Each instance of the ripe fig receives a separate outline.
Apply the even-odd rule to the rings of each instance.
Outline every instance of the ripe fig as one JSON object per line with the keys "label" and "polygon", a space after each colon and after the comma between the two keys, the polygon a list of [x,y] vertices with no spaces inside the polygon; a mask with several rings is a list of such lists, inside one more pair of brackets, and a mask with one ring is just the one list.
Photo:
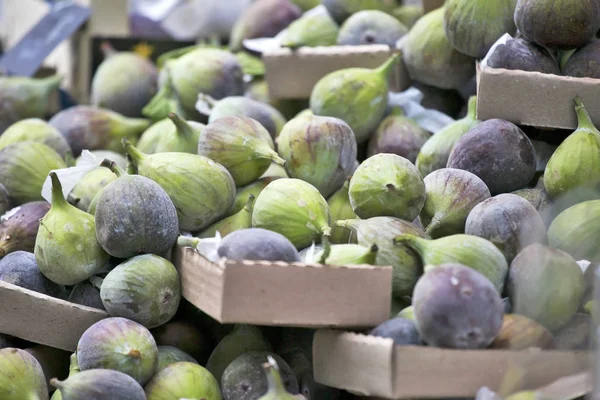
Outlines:
{"label": "ripe fig", "polygon": [[421,340],[415,321],[398,317],[384,322],[379,325],[369,332],[369,335],[393,339],[396,346],[413,345],[421,345]]}
{"label": "ripe fig", "polygon": [[339,27],[325,8],[322,11],[309,14],[305,14],[290,24],[280,39],[282,47],[297,48],[302,47],[335,46],[339,31]]}
{"label": "ripe fig", "polygon": [[546,191],[542,188],[534,188],[530,189],[522,189],[512,192],[512,194],[519,196],[527,200],[531,204],[532,204],[537,211],[540,212],[550,205],[551,201]]}
{"label": "ripe fig", "polygon": [[156,372],[158,372],[166,367],[171,364],[178,362],[189,362],[197,364],[199,363],[196,360],[188,354],[180,350],[175,347],[169,346],[158,346],[158,362]]}
{"label": "ripe fig", "polygon": [[158,350],[154,339],[148,330],[140,324],[124,318],[113,317],[101,320],[88,328],[81,337],[77,346],[77,361],[81,371],[96,369],[112,369],[127,374],[143,386],[154,374],[157,364],[157,358]]}
{"label": "ripe fig", "polygon": [[443,168],[433,172],[425,177],[426,198],[424,206],[420,214],[420,221],[426,228],[426,234],[435,239],[454,234],[465,233],[465,223],[470,212],[479,204],[490,197],[489,189],[482,180],[475,175],[467,171],[449,168]]}
{"label": "ripe fig", "polygon": [[256,198],[266,186],[274,180],[280,177],[276,177],[266,176],[268,177],[263,177],[243,187],[237,189],[235,200],[231,208],[227,211],[226,216],[230,216],[235,214],[239,212],[246,207],[250,194]]}
{"label": "ripe fig", "polygon": [[0,397],[4,400],[21,400],[25,399],[48,400],[48,390],[46,380],[41,366],[34,356],[24,350],[8,347],[0,350],[0,370],[2,373],[0,376]]}
{"label": "ripe fig", "polygon": [[348,123],[355,135],[358,144],[365,143],[384,117],[388,103],[388,77],[399,60],[400,56],[395,54],[379,67],[374,69],[358,68],[352,68],[342,69],[331,73],[320,79],[314,87],[310,97],[310,107],[315,115],[334,117],[338,118]]}
{"label": "ripe fig", "polygon": [[[168,112],[163,120],[161,119],[155,122],[146,129],[141,135],[135,146],[142,152],[149,154],[155,154],[158,143],[165,134],[165,132],[169,132],[176,131],[176,128],[172,120],[168,118]],[[113,159],[110,157],[102,157],[104,158]]]}
{"label": "ripe fig", "polygon": [[16,251],[9,254],[0,260],[0,280],[18,286],[57,298],[66,298],[66,291],[64,287],[53,282],[46,278],[40,271],[37,265],[34,254],[26,251]]}
{"label": "ripe fig", "polygon": [[142,386],[131,377],[119,371],[107,369],[91,369],[86,371],[82,371],[61,382],[55,378],[51,380],[51,384],[60,390],[62,400],[109,400],[114,399],[145,400],[146,398]]}
{"label": "ripe fig", "polygon": [[556,331],[564,327],[577,312],[585,290],[585,285],[583,273],[573,258],[565,252],[537,244],[533,244],[522,250],[515,258],[511,264],[507,286],[509,297],[513,306],[513,312],[527,317],[536,321],[544,326],[552,332]]}
{"label": "ripe fig", "polygon": [[252,215],[255,198],[255,196],[251,194],[248,198],[247,202],[244,208],[235,214],[221,220],[215,223],[198,234],[198,238],[205,238],[214,237],[218,231],[222,238],[233,232],[240,230],[252,228]]}
{"label": "ripe fig", "polygon": [[403,25],[409,29],[423,16],[423,7],[419,4],[412,4],[404,3],[403,5],[398,7],[393,10],[391,14],[399,20]]}
{"label": "ripe fig", "polygon": [[210,372],[196,363],[183,361],[174,363],[167,366],[156,373],[148,383],[145,388],[146,400],[191,399],[218,400],[222,400],[221,392],[217,380],[212,376]]}
{"label": "ripe fig", "polygon": [[298,253],[293,244],[284,236],[275,232],[259,228],[251,228],[236,231],[231,233],[224,238],[219,247],[218,252],[221,257],[225,257],[234,260],[257,260],[276,261],[293,262],[300,261]]}
{"label": "ripe fig", "polygon": [[292,4],[293,3],[299,7],[303,11],[307,11],[313,8],[318,6],[320,4],[320,0],[292,0]]}
{"label": "ripe fig", "polygon": [[68,195],[67,200],[74,206],[83,211],[87,211],[94,197],[104,189],[108,184],[117,179],[117,175],[110,170],[110,169],[98,167],[85,174],[77,183]]}
{"label": "ripe fig", "polygon": [[173,123],[162,131],[157,140],[154,141],[154,150],[150,153],[174,152],[178,152],[196,154],[198,142],[199,138],[205,127],[205,125],[192,121],[186,121],[180,118],[176,113],[169,113],[168,117]]}
{"label": "ripe fig", "polygon": [[50,204],[45,201],[35,201],[21,205],[10,210],[0,217],[0,258],[10,253],[20,250],[30,252],[34,251],[36,237],[38,232],[40,221],[46,214],[50,208]]}
{"label": "ripe fig", "polygon": [[301,117],[297,117],[286,123],[276,141],[279,153],[284,160],[286,169],[290,177],[303,180],[315,186],[325,198],[341,187],[346,179],[352,174],[357,155],[357,147],[355,135],[348,124],[337,118],[308,115]]}
{"label": "ripe fig", "polygon": [[405,158],[394,154],[381,153],[373,156],[364,161],[353,174],[349,188],[349,197],[354,211],[358,217],[363,219],[380,216],[391,216],[409,221],[413,221],[420,213],[425,201],[425,186],[423,179],[415,166]]}
{"label": "ripe fig", "polygon": [[405,308],[400,311],[397,316],[398,318],[402,318],[415,321],[414,311],[414,307],[412,305],[410,306]]}
{"label": "ripe fig", "polygon": [[328,242],[324,242],[324,247],[321,251],[316,252],[311,262],[338,266],[351,265],[374,264],[377,257],[378,250],[377,245],[372,245],[370,248],[355,244],[340,244],[331,246]]}
{"label": "ripe fig", "polygon": [[[342,187],[332,195],[331,195],[327,201],[331,212],[332,221],[337,221],[341,220],[354,219],[358,219],[352,208],[349,197],[349,185],[350,179],[347,179]],[[351,230],[341,226],[332,226],[332,231],[330,239],[331,243],[338,244],[345,244],[349,243],[351,235]]]}
{"label": "ripe fig", "polygon": [[513,70],[534,71],[549,74],[560,75],[560,69],[557,63],[546,49],[521,38],[510,39],[504,44],[500,44],[494,51],[487,61],[488,66],[494,68],[501,68]]}
{"label": "ripe fig", "polygon": [[546,328],[535,321],[521,315],[515,314],[505,314],[503,318],[503,322],[501,330],[490,347],[495,349],[518,350],[524,350],[528,348],[533,347],[544,349],[549,349],[554,348],[554,337]]}
{"label": "ripe fig", "polygon": [[69,302],[87,306],[103,310],[105,310],[100,294],[100,290],[102,279],[97,277],[92,277],[90,280],[79,283],[73,288],[68,298]]}
{"label": "ripe fig", "polygon": [[535,150],[530,140],[520,128],[510,122],[499,119],[491,119],[477,125],[459,140],[449,157],[447,167],[467,170],[476,175],[484,181],[492,194],[504,193],[523,188],[530,182],[534,175],[536,170]]}
{"label": "ripe fig", "polygon": [[321,2],[327,9],[330,14],[338,23],[342,23],[352,15],[363,10],[378,10],[390,13],[397,5],[397,1],[393,0],[322,0]]}
{"label": "ripe fig", "polygon": [[70,147],[63,135],[55,128],[43,120],[38,118],[27,118],[14,123],[5,130],[0,137],[0,149],[8,146],[12,144],[28,141],[37,142],[44,144],[53,149],[64,159],[68,151],[70,151]]}
{"label": "ripe fig", "polygon": [[398,40],[408,32],[408,28],[403,25],[398,19],[387,13],[377,10],[364,10],[351,15],[340,28],[337,40],[337,45],[361,45],[384,44],[394,48]]}
{"label": "ripe fig", "polygon": [[74,285],[92,276],[105,271],[109,261],[109,256],[102,248],[98,242],[96,237],[94,217],[87,213],[67,203],[63,196],[62,187],[56,173],[50,172],[52,183],[52,204],[47,214],[42,218],[36,239],[34,252],[39,269],[47,278],[56,283],[66,285]]}
{"label": "ripe fig", "polygon": [[562,70],[563,74],[567,76],[578,77],[600,78],[600,57],[598,56],[600,43],[597,39],[581,48],[571,55]]}

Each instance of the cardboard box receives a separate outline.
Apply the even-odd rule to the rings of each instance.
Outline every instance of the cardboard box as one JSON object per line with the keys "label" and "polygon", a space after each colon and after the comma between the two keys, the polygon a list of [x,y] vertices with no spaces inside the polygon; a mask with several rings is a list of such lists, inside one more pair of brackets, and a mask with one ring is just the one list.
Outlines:
{"label": "cardboard box", "polygon": [[422,0],[423,5],[424,13],[427,13],[443,6],[445,2],[445,0]]}
{"label": "cardboard box", "polygon": [[481,387],[486,386],[495,391],[500,387],[506,371],[512,366],[522,367],[526,374],[522,390],[536,389],[563,377],[580,373],[587,369],[591,358],[588,352],[546,351],[535,349],[520,351],[490,350],[457,350],[412,346],[394,346],[393,340],[347,332],[320,329],[315,335],[313,346],[313,364],[315,381],[325,385],[346,390],[361,395],[393,399],[473,397]]}
{"label": "cardboard box", "polygon": [[0,333],[6,334],[37,343],[68,351],[75,351],[80,337],[86,329],[100,320],[108,317],[107,313],[101,310],[72,303],[0,281]]}
{"label": "cardboard box", "polygon": [[392,268],[377,266],[356,266],[340,267],[294,263],[255,261],[234,261],[222,259],[218,264],[212,263],[194,249],[189,247],[173,249],[173,260],[180,273],[183,297],[220,323],[245,323],[257,325],[312,327],[373,327],[389,318],[391,303]]}
{"label": "cardboard box", "polygon": [[[340,46],[306,47],[295,50],[284,48],[279,48],[267,51],[262,55],[266,71],[265,75],[272,98],[287,99],[309,99],[313,87],[321,78],[330,73],[341,69],[354,67],[375,68],[384,63],[392,54],[393,50],[388,45],[366,45],[364,46]],[[407,89],[411,82],[403,62],[399,62],[390,77],[390,90],[399,92]]]}

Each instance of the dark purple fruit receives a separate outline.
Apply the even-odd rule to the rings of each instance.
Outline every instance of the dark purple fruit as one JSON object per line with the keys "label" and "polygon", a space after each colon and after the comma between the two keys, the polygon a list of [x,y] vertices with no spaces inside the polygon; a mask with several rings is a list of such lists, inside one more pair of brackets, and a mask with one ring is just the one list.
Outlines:
{"label": "dark purple fruit", "polygon": [[159,346],[171,346],[183,351],[203,364],[211,349],[211,344],[207,333],[203,332],[190,323],[183,321],[171,321],[151,331],[156,341]]}
{"label": "dark purple fruit", "polygon": [[546,49],[521,38],[509,39],[505,44],[499,45],[488,59],[487,63],[489,67],[496,68],[501,68],[513,70],[534,71],[550,74],[560,75],[560,70],[557,63]]}
{"label": "dark purple fruit", "polygon": [[50,208],[50,204],[45,201],[35,201],[26,203],[12,209],[3,215],[0,219],[0,258],[10,253],[21,250],[31,252],[33,252],[38,231],[40,219],[43,218]]}
{"label": "dark purple fruit", "polygon": [[[98,309],[105,310],[104,306],[101,299],[99,286],[97,286],[93,283],[89,281],[85,281],[76,285],[72,290],[69,296],[68,301],[78,304]],[[95,279],[94,277],[90,279]]]}
{"label": "dark purple fruit", "polygon": [[0,260],[0,280],[18,286],[57,298],[66,298],[66,291],[64,286],[56,284],[45,277],[40,271],[37,265],[34,253],[22,251],[17,251],[8,255]]}
{"label": "dark purple fruit", "polygon": [[394,318],[382,323],[369,332],[369,335],[393,339],[395,345],[403,346],[404,345],[421,345],[421,340],[415,321],[402,318]]}
{"label": "dark purple fruit", "polygon": [[280,234],[275,232],[260,228],[250,228],[233,232],[227,235],[220,244],[218,251],[219,256],[228,258],[234,260],[259,260],[274,261],[297,262],[301,260],[295,247],[287,238]]}
{"label": "dark purple fruit", "polygon": [[563,74],[567,76],[578,77],[600,78],[600,40],[596,40],[579,49],[573,54],[570,56],[563,69]]}

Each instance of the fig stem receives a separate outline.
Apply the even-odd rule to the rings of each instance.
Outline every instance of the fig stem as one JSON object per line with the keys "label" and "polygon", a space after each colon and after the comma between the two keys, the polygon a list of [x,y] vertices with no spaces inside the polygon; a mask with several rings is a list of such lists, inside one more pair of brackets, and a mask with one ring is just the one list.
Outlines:
{"label": "fig stem", "polygon": [[422,239],[410,234],[404,234],[396,237],[393,240],[394,245],[404,244],[412,248],[419,253],[422,253],[423,247],[421,241]]}
{"label": "fig stem", "polygon": [[193,137],[193,129],[185,119],[181,118],[177,113],[171,112],[168,114],[168,118],[175,124],[177,134],[189,138]]}
{"label": "fig stem", "polygon": [[113,55],[117,53],[117,52],[111,44],[107,41],[103,41],[100,46],[100,48],[102,52],[105,59],[106,59]]}
{"label": "fig stem", "polygon": [[100,277],[96,276],[93,276],[89,278],[89,280],[92,285],[98,289],[100,289],[104,279]]}
{"label": "fig stem", "polygon": [[392,107],[389,113],[390,116],[394,116],[401,117],[405,116],[405,114],[404,109],[400,106],[396,106]]}
{"label": "fig stem", "polygon": [[276,152],[272,150],[270,153],[270,159],[275,163],[281,166],[285,166],[286,162],[284,159],[279,156]]}
{"label": "fig stem", "polygon": [[130,141],[125,138],[122,139],[122,144],[126,153],[130,156],[133,164],[137,167],[139,163],[140,162],[145,158],[145,154],[136,149]]}
{"label": "fig stem", "polygon": [[128,174],[125,171],[113,161],[110,160],[105,158],[101,163],[100,166],[110,169],[117,177],[121,177]]}
{"label": "fig stem", "polygon": [[253,209],[255,201],[255,196],[252,194],[250,194],[247,201],[245,206],[244,209],[245,210],[251,214],[253,211]]}
{"label": "fig stem", "polygon": [[395,53],[384,63],[375,70],[377,73],[388,76],[391,70],[400,59],[401,57],[401,53]]}
{"label": "fig stem", "polygon": [[440,222],[438,219],[434,218],[433,218],[430,223],[427,227],[425,231],[425,233],[429,236],[431,236],[431,234],[434,230],[438,228],[440,224]]}
{"label": "fig stem", "polygon": [[287,393],[281,377],[277,363],[271,356],[268,356],[268,362],[262,365],[266,372],[268,383],[268,392],[274,394],[280,394]]}
{"label": "fig stem", "polygon": [[323,232],[322,239],[323,249],[323,253],[320,259],[319,263],[322,264],[326,264],[326,261],[329,256],[331,252],[331,242],[330,244],[331,228],[328,226],[321,228]]}
{"label": "fig stem", "polygon": [[179,236],[177,240],[177,245],[181,247],[191,247],[195,249],[198,245],[200,243],[201,239],[193,237],[181,236]]}
{"label": "fig stem", "polygon": [[50,380],[50,384],[55,387],[60,389],[64,387],[64,382],[59,380],[58,378],[51,378]]}
{"label": "fig stem", "polygon": [[44,78],[38,80],[39,84],[43,87],[46,92],[46,95],[48,95],[59,87],[63,79],[63,77],[59,75],[55,75]]}
{"label": "fig stem", "polygon": [[134,164],[130,155],[128,154],[126,154],[126,173],[130,175],[134,175],[138,173],[137,168],[135,164]]}
{"label": "fig stem", "polygon": [[588,129],[592,130],[597,131],[597,129],[594,125],[587,111],[585,106],[580,97],[576,96],[573,100],[575,106],[575,110],[577,114],[578,122],[578,129]]}
{"label": "fig stem", "polygon": [[467,116],[465,116],[469,119],[476,120],[477,118],[477,96],[471,96],[468,101]]}
{"label": "fig stem", "polygon": [[63,194],[62,190],[62,186],[58,177],[54,171],[49,173],[51,179],[52,187],[52,194],[51,196],[52,206],[64,206],[68,204]]}

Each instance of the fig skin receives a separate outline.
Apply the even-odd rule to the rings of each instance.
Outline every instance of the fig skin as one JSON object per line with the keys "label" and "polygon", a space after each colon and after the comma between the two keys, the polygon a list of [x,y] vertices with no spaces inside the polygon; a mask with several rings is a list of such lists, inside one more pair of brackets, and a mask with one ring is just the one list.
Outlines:
{"label": "fig skin", "polygon": [[208,370],[195,363],[182,361],[171,364],[156,373],[148,383],[145,388],[145,392],[147,400],[164,400],[189,398],[193,399],[216,400],[222,400],[222,397],[217,380],[212,376]]}
{"label": "fig skin", "polygon": [[11,202],[9,194],[5,186],[0,183],[0,215],[4,215],[5,213],[11,209]]}
{"label": "fig skin", "polygon": [[512,192],[512,194],[519,196],[525,199],[539,212],[543,210],[547,207],[551,205],[551,199],[543,188],[534,188],[530,189],[522,189]]}
{"label": "fig skin", "polygon": [[596,79],[600,78],[600,40],[597,39],[579,49],[573,54],[569,58],[562,70],[563,74],[566,76],[578,77],[582,78],[587,77]]}
{"label": "fig skin", "polygon": [[231,216],[241,211],[247,205],[250,194],[256,198],[268,184],[280,177],[274,177],[268,176],[266,177],[262,177],[255,181],[243,187],[237,189],[237,190],[234,202],[230,209],[229,209],[225,215],[225,217]]}
{"label": "fig skin", "polygon": [[487,66],[494,68],[502,68],[511,70],[534,71],[549,74],[560,75],[560,69],[557,63],[546,49],[529,42],[521,38],[509,39],[505,44],[499,45],[491,56],[487,59]]}
{"label": "fig skin", "polygon": [[102,300],[100,296],[100,291],[98,287],[89,281],[85,281],[76,285],[72,290],[67,301],[78,304],[103,310],[105,310]]}
{"label": "fig skin", "polygon": [[424,274],[418,281],[413,294],[413,302],[418,329],[423,340],[430,346],[464,349],[473,349],[484,348],[491,344],[502,328],[503,307],[499,293],[489,280],[475,270],[459,264],[443,264],[438,267]]}
{"label": "fig skin", "polygon": [[26,251],[17,251],[9,254],[0,260],[0,280],[18,286],[54,297],[63,299],[67,296],[64,286],[56,284],[45,277],[40,271],[37,265],[34,254]]}
{"label": "fig skin", "polygon": [[408,32],[408,28],[403,25],[399,20],[387,13],[376,10],[364,10],[351,15],[344,23],[341,27],[337,39],[337,45],[360,45],[383,44],[394,48],[398,40]]}
{"label": "fig skin", "polygon": [[40,364],[33,355],[24,350],[8,347],[0,350],[0,369],[3,381],[0,385],[0,397],[4,400],[21,400],[25,399],[48,400],[48,389],[44,373]]}
{"label": "fig skin", "polygon": [[309,15],[303,15],[289,25],[287,29],[280,39],[282,47],[298,48],[305,47],[334,46],[338,37],[339,29],[338,25],[324,8],[320,12]]}
{"label": "fig skin", "polygon": [[171,320],[171,321],[157,328],[150,330],[159,346],[171,346],[183,351],[204,365],[212,346],[211,342],[206,333],[202,331],[195,326],[188,322],[180,320]]}
{"label": "fig skin", "polygon": [[76,354],[79,367],[81,371],[96,369],[112,369],[127,374],[136,380],[139,384],[144,385],[154,374],[158,360],[158,352],[156,343],[150,332],[140,324],[124,318],[112,317],[97,322],[85,331],[78,342]]}
{"label": "fig skin", "polygon": [[[349,197],[349,180],[348,178],[342,187],[328,198],[327,201],[331,212],[332,220],[333,221],[352,219],[358,219],[352,208]],[[346,244],[350,242],[351,234],[351,230],[347,228],[339,226],[333,226],[330,241],[334,244]],[[315,251],[319,251],[316,248]]]}
{"label": "fig skin", "polygon": [[517,0],[514,18],[516,26],[524,38],[540,46],[552,49],[566,50],[583,47],[593,39],[600,29],[600,1],[594,0],[581,2],[578,7],[573,7],[573,2],[561,0]]}
{"label": "fig skin", "polygon": [[217,232],[223,237],[231,233],[240,230],[252,228],[252,216],[255,199],[255,195],[249,195],[245,207],[237,213],[233,215],[216,222],[201,232],[197,234],[198,238],[212,238],[216,236]]}
{"label": "fig skin", "polygon": [[219,247],[218,254],[222,257],[234,260],[259,260],[272,261],[295,262],[300,261],[298,252],[292,242],[282,235],[276,232],[259,228],[252,228],[235,231],[231,233],[224,238]]}
{"label": "fig skin", "polygon": [[97,168],[90,171],[81,178],[69,194],[67,200],[74,206],[83,211],[87,211],[94,197],[105,188],[108,184],[117,179],[117,175],[108,169],[104,168]]}
{"label": "fig skin", "polygon": [[530,140],[520,128],[510,122],[499,119],[491,119],[478,124],[459,140],[449,157],[447,167],[467,170],[476,175],[484,181],[492,194],[506,193],[523,188],[530,182],[536,171],[535,151]]}
{"label": "fig skin", "polygon": [[53,148],[63,159],[70,150],[70,147],[63,135],[56,128],[39,118],[24,119],[14,123],[5,130],[0,137],[0,149],[1,149],[11,144],[28,141],[39,142]]}
{"label": "fig skin", "polygon": [[555,334],[555,344],[557,349],[564,350],[588,350],[592,339],[590,336],[592,331],[592,320],[589,315],[581,313],[576,313],[573,317],[562,329]]}
{"label": "fig skin", "polygon": [[421,345],[422,343],[415,321],[397,317],[384,322],[379,325],[369,332],[369,335],[393,339],[396,346],[415,345]]}
{"label": "fig skin", "polygon": [[340,24],[347,20],[351,15],[364,10],[376,10],[383,11],[387,13],[391,13],[397,5],[397,1],[393,0],[322,0],[321,2],[326,8],[330,15]]}
{"label": "fig skin", "polygon": [[552,334],[544,327],[538,323],[524,316],[516,314],[505,314],[503,318],[503,325],[498,335],[490,347],[495,349],[518,350],[524,350],[531,347],[535,347],[543,349],[550,349],[555,348],[555,340]]}
{"label": "fig skin", "polygon": [[197,364],[199,363],[196,360],[188,354],[180,350],[175,347],[169,346],[158,346],[158,362],[156,370],[156,373],[163,369],[169,365],[178,362],[189,362]]}
{"label": "fig skin", "polygon": [[64,381],[60,381],[54,377],[50,383],[61,391],[62,400],[108,400],[117,399],[140,400],[147,400],[142,386],[131,377],[119,371],[107,369],[90,369],[92,370],[82,371],[69,377]]}
{"label": "fig skin", "polygon": [[482,237],[495,244],[504,255],[509,264],[521,250],[530,245],[536,243],[547,244],[546,229],[544,222],[537,211],[527,200],[512,194],[501,194],[483,201],[475,206],[469,214],[465,226],[465,233],[471,235]]}
{"label": "fig skin", "polygon": [[13,252],[20,250],[30,252],[34,252],[35,243],[40,221],[46,214],[50,208],[50,204],[45,201],[34,201],[19,206],[12,209],[0,217],[0,257],[3,257]]}

